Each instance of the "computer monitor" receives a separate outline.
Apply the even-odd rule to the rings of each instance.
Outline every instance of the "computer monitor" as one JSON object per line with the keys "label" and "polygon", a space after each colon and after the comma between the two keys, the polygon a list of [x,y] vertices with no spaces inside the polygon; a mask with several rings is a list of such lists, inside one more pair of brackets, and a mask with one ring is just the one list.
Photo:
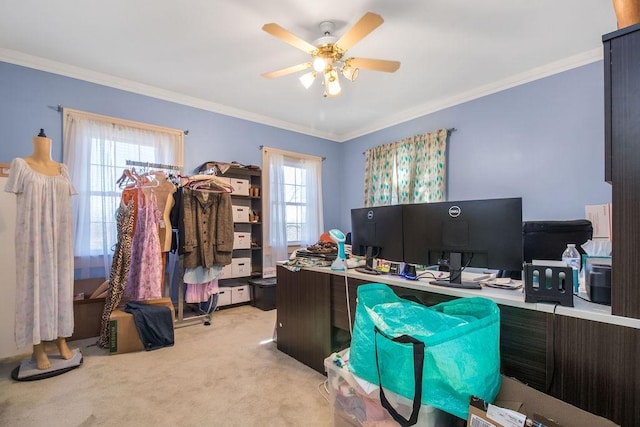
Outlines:
{"label": "computer monitor", "polygon": [[467,267],[521,271],[523,259],[522,214],[522,198],[504,198],[479,200],[439,202],[407,205],[403,205],[404,249],[404,262],[432,266],[432,265],[449,266],[449,281],[436,281],[435,284],[456,287],[478,287],[477,284],[465,284],[462,280],[462,270]]}
{"label": "computer monitor", "polygon": [[373,258],[380,258],[392,261],[403,262],[403,205],[391,205],[365,208],[351,209],[352,239],[352,254],[366,257],[367,267],[371,268]]}

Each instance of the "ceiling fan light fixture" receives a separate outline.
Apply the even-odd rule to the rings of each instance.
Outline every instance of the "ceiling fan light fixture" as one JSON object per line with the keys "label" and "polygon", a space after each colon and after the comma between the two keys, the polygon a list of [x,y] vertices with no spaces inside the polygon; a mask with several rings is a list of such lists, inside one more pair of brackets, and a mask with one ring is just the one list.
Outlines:
{"label": "ceiling fan light fixture", "polygon": [[316,72],[320,72],[324,71],[327,65],[327,61],[323,57],[319,56],[316,56],[313,60],[313,68]]}
{"label": "ceiling fan light fixture", "polygon": [[299,79],[301,83],[304,87],[305,89],[309,89],[313,84],[316,78],[317,74],[315,71],[311,71],[302,75]]}
{"label": "ceiling fan light fixture", "polygon": [[344,77],[348,80],[354,82],[357,78],[359,73],[359,69],[357,68],[352,67],[348,64],[346,64],[341,68],[341,72]]}
{"label": "ceiling fan light fixture", "polygon": [[324,73],[325,83],[325,90],[328,97],[333,97],[337,96],[341,93],[341,89],[337,73],[335,69],[331,69],[331,70]]}
{"label": "ceiling fan light fixture", "polygon": [[349,81],[356,81],[360,69],[393,73],[399,68],[400,62],[380,59],[351,57],[343,59],[347,51],[384,22],[381,16],[372,12],[367,12],[350,28],[343,34],[339,38],[333,35],[334,23],[330,21],[324,21],[320,23],[321,36],[312,44],[302,39],[275,23],[269,23],[261,27],[264,31],[310,55],[311,61],[262,74],[263,77],[271,79],[301,71],[306,73],[298,78],[302,85],[308,89],[313,83],[318,75],[321,74],[325,97],[335,97],[341,93],[339,74]]}

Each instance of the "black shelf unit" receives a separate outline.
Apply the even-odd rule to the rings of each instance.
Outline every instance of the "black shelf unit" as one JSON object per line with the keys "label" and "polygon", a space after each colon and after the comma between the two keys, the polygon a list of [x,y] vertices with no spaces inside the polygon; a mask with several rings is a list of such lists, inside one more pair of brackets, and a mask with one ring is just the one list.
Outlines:
{"label": "black shelf unit", "polygon": [[[259,219],[254,221],[244,221],[234,222],[234,232],[245,233],[250,233],[251,237],[250,248],[234,249],[233,256],[234,260],[246,258],[250,259],[250,270],[240,276],[226,277],[218,281],[221,287],[237,288],[242,287],[246,289],[246,295],[250,295],[248,280],[262,277],[263,263],[263,238],[262,223]],[[252,219],[254,214],[261,218],[262,212],[262,174],[260,169],[233,166],[218,176],[230,179],[234,190],[231,194],[232,203],[234,207],[242,207],[247,208]],[[242,180],[246,181],[246,185],[234,185],[234,181],[239,184]],[[232,296],[231,301],[228,305],[233,306],[237,305]],[[249,190],[249,196],[243,191],[247,189]],[[250,299],[242,302],[243,303],[251,303]],[[257,195],[252,193],[256,191]]]}

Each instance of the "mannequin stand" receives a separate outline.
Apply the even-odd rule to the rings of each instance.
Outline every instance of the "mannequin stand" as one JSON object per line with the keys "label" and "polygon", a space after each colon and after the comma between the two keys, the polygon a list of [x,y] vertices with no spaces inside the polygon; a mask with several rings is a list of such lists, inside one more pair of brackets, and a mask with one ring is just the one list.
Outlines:
{"label": "mannequin stand", "polygon": [[83,356],[79,349],[72,349],[73,356],[68,360],[59,355],[54,355],[48,356],[52,367],[45,369],[38,369],[36,365],[36,361],[34,357],[30,359],[22,361],[20,365],[13,369],[10,376],[17,381],[33,381],[53,377],[67,372],[80,366],[83,362]]}

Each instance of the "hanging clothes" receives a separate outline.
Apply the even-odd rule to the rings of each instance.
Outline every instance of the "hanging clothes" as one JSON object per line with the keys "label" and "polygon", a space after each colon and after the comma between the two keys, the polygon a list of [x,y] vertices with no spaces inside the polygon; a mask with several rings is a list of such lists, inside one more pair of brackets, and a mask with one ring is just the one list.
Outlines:
{"label": "hanging clothes", "polygon": [[218,281],[217,279],[209,282],[201,283],[186,283],[185,302],[190,303],[196,303],[205,302],[209,301],[211,296],[219,292]]}
{"label": "hanging clothes", "polygon": [[125,203],[124,191],[121,202],[117,215],[117,235],[118,237],[110,272],[109,284],[101,321],[100,337],[96,345],[102,348],[108,348],[110,340],[109,325],[109,320],[112,312],[120,303],[124,290],[130,267],[130,254],[136,216],[135,215],[135,206],[134,202],[135,198],[129,198],[128,203]]}
{"label": "hanging clothes", "polygon": [[138,206],[136,227],[132,242],[131,255],[131,264],[124,292],[125,297],[135,300],[142,300],[157,299],[162,297],[162,283],[163,277],[161,251],[158,230],[160,218],[155,194],[152,190],[146,197],[143,191],[139,189],[138,194]]}
{"label": "hanging clothes", "polygon": [[182,219],[184,226],[184,232],[181,237],[184,254],[184,268],[193,268],[198,266],[209,267],[216,265],[226,265],[231,263],[233,246],[233,215],[231,198],[228,192],[212,192],[204,190],[193,190],[185,186],[182,191]]}

